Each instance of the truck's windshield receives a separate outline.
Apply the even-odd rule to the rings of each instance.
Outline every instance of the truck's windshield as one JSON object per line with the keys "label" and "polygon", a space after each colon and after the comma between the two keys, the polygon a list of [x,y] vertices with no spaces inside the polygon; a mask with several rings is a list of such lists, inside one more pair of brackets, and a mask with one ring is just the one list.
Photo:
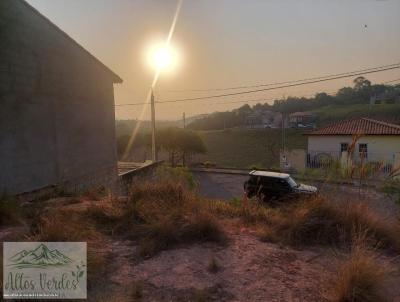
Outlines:
{"label": "truck's windshield", "polygon": [[288,184],[293,188],[295,188],[299,186],[291,177],[288,177],[287,180]]}

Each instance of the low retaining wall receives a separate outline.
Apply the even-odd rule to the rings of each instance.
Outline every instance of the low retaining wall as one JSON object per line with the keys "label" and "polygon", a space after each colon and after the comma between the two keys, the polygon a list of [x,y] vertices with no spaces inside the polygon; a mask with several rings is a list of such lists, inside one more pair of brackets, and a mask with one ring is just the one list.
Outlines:
{"label": "low retaining wall", "polygon": [[157,161],[159,162],[150,163],[137,168],[120,174],[119,177],[118,181],[119,187],[119,194],[121,195],[125,195],[129,192],[129,188],[136,182],[140,181],[141,180],[152,179],[155,175],[157,169],[162,163],[163,165],[163,161]]}

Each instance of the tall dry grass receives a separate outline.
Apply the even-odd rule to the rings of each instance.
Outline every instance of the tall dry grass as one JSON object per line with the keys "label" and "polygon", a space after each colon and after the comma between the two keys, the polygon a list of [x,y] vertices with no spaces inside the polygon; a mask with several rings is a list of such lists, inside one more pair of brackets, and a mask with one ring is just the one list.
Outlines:
{"label": "tall dry grass", "polygon": [[250,222],[262,225],[261,239],[276,242],[297,246],[318,244],[327,245],[350,245],[354,234],[365,231],[367,233],[368,241],[372,246],[379,246],[393,250],[400,251],[400,224],[386,219],[365,204],[358,202],[351,202],[340,204],[334,204],[320,196],[314,198],[302,200],[298,202],[289,204],[277,209],[263,208],[265,207],[255,204],[251,204],[246,207],[242,206],[235,206],[218,202],[213,202],[210,208],[212,212],[222,215],[227,215],[233,217],[240,217],[246,222]]}
{"label": "tall dry grass", "polygon": [[400,251],[400,230],[398,226],[387,220],[382,217],[366,205],[361,203],[352,202],[342,205],[334,204],[318,196],[317,198],[303,201],[288,208],[280,218],[276,220],[272,227],[273,233],[279,240],[293,245],[316,244],[349,245],[354,235],[359,232],[366,232],[369,243],[373,246],[379,245],[383,247]]}
{"label": "tall dry grass", "polygon": [[105,208],[99,207],[88,209],[87,214],[100,225],[107,226],[111,229],[114,235],[119,235],[137,241],[139,245],[139,254],[144,257],[152,256],[163,250],[182,244],[189,244],[195,242],[210,241],[222,243],[226,238],[224,232],[214,216],[210,214],[206,205],[195,193],[187,188],[184,183],[168,180],[156,183],[146,182],[135,185],[130,191],[128,200],[114,203],[114,208],[111,212]]}
{"label": "tall dry grass", "polygon": [[365,243],[365,234],[362,234],[362,240],[355,240],[352,245],[351,251],[346,260],[341,264],[333,281],[329,283],[333,301],[338,302],[381,302],[388,301],[388,279],[393,271],[389,261],[380,257],[376,250],[370,248]]}

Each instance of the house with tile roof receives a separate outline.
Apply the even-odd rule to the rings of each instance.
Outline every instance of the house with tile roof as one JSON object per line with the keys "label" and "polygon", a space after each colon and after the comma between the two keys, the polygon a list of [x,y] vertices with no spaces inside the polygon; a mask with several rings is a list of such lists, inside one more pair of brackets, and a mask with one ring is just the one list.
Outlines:
{"label": "house with tile roof", "polygon": [[344,152],[351,153],[353,160],[358,160],[362,158],[365,162],[376,163],[381,163],[389,173],[392,168],[400,163],[400,125],[389,123],[382,121],[366,118],[357,118],[343,121],[306,133],[308,140],[308,163],[319,163],[321,158],[340,159]]}

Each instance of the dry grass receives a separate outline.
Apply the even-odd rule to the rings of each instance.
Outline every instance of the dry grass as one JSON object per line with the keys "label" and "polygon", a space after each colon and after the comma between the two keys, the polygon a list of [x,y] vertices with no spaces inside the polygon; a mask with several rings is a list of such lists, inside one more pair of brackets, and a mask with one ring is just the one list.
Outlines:
{"label": "dry grass", "polygon": [[141,301],[143,297],[143,282],[139,281],[135,281],[132,285],[131,291],[131,295],[132,301]]}
{"label": "dry grass", "polygon": [[88,291],[96,291],[101,289],[107,278],[109,261],[108,260],[109,252],[104,250],[102,242],[104,237],[87,218],[84,211],[79,211],[70,209],[54,208],[43,213],[38,219],[36,223],[32,225],[30,234],[27,238],[32,241],[45,242],[87,242],[87,256],[88,278]]}
{"label": "dry grass", "polygon": [[319,244],[350,245],[354,234],[360,232],[365,232],[369,243],[374,246],[379,246],[400,251],[400,227],[386,220],[366,205],[361,203],[350,202],[345,205],[339,205],[333,204],[320,197],[315,198],[302,201],[291,205],[279,212],[279,215],[274,215],[264,231],[263,238],[267,240],[277,241],[288,244],[296,245]]}
{"label": "dry grass", "polygon": [[0,196],[0,226],[13,225],[20,223],[22,219],[22,210],[17,200],[14,198],[9,197],[5,196]]}
{"label": "dry grass", "polygon": [[333,297],[333,301],[338,302],[380,302],[387,301],[387,280],[391,273],[390,263],[386,260],[380,259],[376,251],[367,248],[365,244],[357,240],[353,245],[350,255],[348,257],[340,267],[335,280],[330,284],[334,286],[331,289]]}
{"label": "dry grass", "polygon": [[94,241],[100,239],[101,235],[95,229],[79,212],[60,209],[54,209],[44,213],[43,215],[38,218],[36,222],[32,225],[31,232],[29,239],[33,241],[50,242]]}
{"label": "dry grass", "polygon": [[234,203],[218,200],[208,200],[207,203],[207,207],[209,212],[216,216],[227,218],[241,218],[244,224],[250,225],[259,224],[268,224],[273,221],[275,217],[279,214],[280,210],[279,208],[268,208],[258,201],[252,200],[245,204],[239,203]]}
{"label": "dry grass", "polygon": [[212,257],[209,262],[207,269],[210,273],[217,273],[220,269],[219,265],[215,257]]}
{"label": "dry grass", "polygon": [[111,230],[113,235],[119,235],[137,241],[139,245],[139,254],[143,257],[150,257],[163,250],[169,249],[180,244],[189,244],[195,242],[211,241],[220,243],[225,241],[226,237],[214,216],[209,213],[205,203],[186,187],[182,183],[164,180],[155,184],[148,182],[135,185],[131,190],[128,201],[113,202],[112,209],[108,207],[94,206],[87,209],[86,214],[88,218],[104,228]]}
{"label": "dry grass", "polygon": [[139,251],[142,256],[151,256],[163,250],[168,249],[178,244],[206,241],[221,242],[225,241],[225,236],[220,226],[212,215],[208,213],[207,209],[202,202],[197,196],[180,184],[167,181],[165,182],[156,184],[146,183],[136,187],[131,191],[130,200],[120,224],[119,229],[122,230],[132,238],[139,240]]}

